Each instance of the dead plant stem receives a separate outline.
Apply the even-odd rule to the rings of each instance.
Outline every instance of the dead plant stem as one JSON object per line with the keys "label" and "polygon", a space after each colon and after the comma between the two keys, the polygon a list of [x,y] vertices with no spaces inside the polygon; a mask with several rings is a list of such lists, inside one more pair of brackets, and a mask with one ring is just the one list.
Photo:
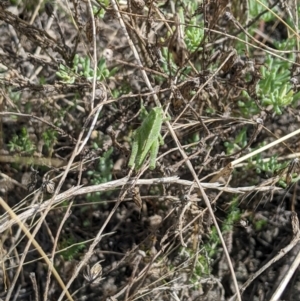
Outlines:
{"label": "dead plant stem", "polygon": [[[171,122],[166,121],[167,126],[182,156],[186,161],[185,163],[190,171],[192,175],[200,190],[201,194],[210,213],[214,224],[216,228],[223,247],[224,252],[227,259],[228,263],[232,276],[237,296],[239,301],[241,301],[241,298],[238,285],[232,264],[227,248],[220,229],[216,219],[212,208],[209,200],[202,186],[192,165],[180,143],[170,123]],[[142,66],[141,61],[138,55],[137,51],[130,38],[127,31],[121,15],[117,4],[115,0],[110,1],[117,15],[122,29],[125,35],[134,54],[135,58],[140,66]],[[154,91],[152,86],[145,71],[141,69],[142,76],[147,86],[150,91]],[[153,95],[156,104],[158,107],[162,107],[159,100],[157,94]]]}
{"label": "dead plant stem", "polygon": [[[49,267],[49,268],[57,280],[59,284],[67,296],[70,301],[74,301],[72,297],[66,288],[61,278],[57,272],[53,265],[53,262],[51,262],[41,247],[27,228],[19,218],[2,198],[0,196],[0,204],[11,217],[19,226],[28,238],[29,240],[27,246],[29,247],[32,243],[36,249],[43,258]],[[14,277],[14,279],[8,292],[5,301],[9,301],[14,287],[17,279],[17,277]],[[26,252],[24,251],[21,262],[18,267],[21,271],[25,257]],[[18,273],[15,274],[18,275]]]}

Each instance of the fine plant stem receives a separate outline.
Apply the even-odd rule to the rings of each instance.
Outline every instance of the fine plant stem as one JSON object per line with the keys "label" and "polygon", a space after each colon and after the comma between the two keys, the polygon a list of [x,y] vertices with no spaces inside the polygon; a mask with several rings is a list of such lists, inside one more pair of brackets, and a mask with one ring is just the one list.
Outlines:
{"label": "fine plant stem", "polygon": [[238,164],[260,153],[270,148],[274,147],[274,146],[299,134],[300,133],[300,129],[299,129],[295,131],[270,143],[242,157],[231,162],[231,166],[233,167]]}
{"label": "fine plant stem", "polygon": [[[296,219],[297,225],[296,224],[297,230],[295,234],[294,232],[294,237],[290,243],[284,248],[280,250],[276,256],[270,260],[262,267],[252,275],[249,278],[242,286],[241,289],[241,293],[243,293],[246,289],[253,281],[273,264],[278,261],[285,256],[289,252],[298,244],[300,240],[299,223],[297,216],[293,218],[293,215],[291,215],[293,225],[293,219],[294,219]],[[230,298],[230,301],[235,301],[236,299],[236,295],[235,295]],[[298,259],[296,257],[295,263]]]}
{"label": "fine plant stem", "polygon": [[93,41],[93,74],[92,89],[91,108],[91,112],[94,108],[95,91],[96,85],[97,67],[97,54],[96,39],[96,35],[95,20],[91,2],[92,1],[88,0],[87,3],[89,8],[89,12],[92,23],[92,29],[93,35],[92,33]]}
{"label": "fine plant stem", "polygon": [[[93,254],[94,249],[102,239],[102,234],[106,226],[125,197],[127,193],[126,189],[121,195],[105,221],[101,228],[98,232],[93,242],[90,246],[84,257],[81,261],[76,267],[76,268],[71,277],[71,278],[66,285],[66,288],[69,288],[70,286],[76,278],[79,273],[85,264],[87,263],[89,259]],[[64,290],[58,299],[58,301],[61,301],[65,293]]]}
{"label": "fine plant stem", "polygon": [[[192,165],[189,159],[181,145],[169,121],[166,121],[166,124],[170,133],[176,144],[183,158],[186,160],[185,163],[190,171],[199,189],[211,216],[214,224],[218,233],[219,238],[220,238],[227,261],[230,269],[238,299],[240,301],[242,300],[240,294],[238,285],[235,274],[229,254],[224,240],[209,200],[202,186]],[[118,17],[120,24],[132,50],[137,61],[138,65],[142,66],[142,64],[137,51],[130,38],[116,2],[117,1],[113,0],[111,2],[114,9]],[[150,91],[154,91],[152,86],[145,71],[141,68],[141,72],[147,86]],[[157,94],[153,95],[156,104],[158,107],[162,107],[159,100]]]}
{"label": "fine plant stem", "polygon": [[286,288],[288,284],[295,272],[298,268],[300,263],[300,252],[299,252],[292,264],[289,267],[289,269],[276,289],[270,300],[271,301],[278,301]]}
{"label": "fine plant stem", "polygon": [[[241,301],[250,296],[272,301],[277,301],[294,292],[292,285],[300,262],[300,235],[297,206],[297,189],[300,177],[299,124],[300,90],[300,67],[299,0],[188,1],[109,0],[62,1],[52,0],[12,1],[0,1],[0,15],[3,43],[0,66],[0,264],[3,276],[1,301],[25,299],[63,301],[105,299],[130,301],[162,298],[178,301],[192,295],[195,299]],[[247,262],[261,261],[272,245],[276,245],[271,257],[241,276],[238,272]],[[265,284],[258,280],[268,271],[275,269],[283,261],[272,282]],[[266,244],[256,235],[271,232]],[[259,253],[252,251],[257,241],[261,245]]]}
{"label": "fine plant stem", "polygon": [[286,140],[295,136],[300,133],[300,129],[296,130],[283,137],[279,138],[276,140],[252,152],[233,161],[226,166],[216,175],[211,179],[210,183],[216,182],[219,178],[225,174],[231,173],[234,167],[244,161],[266,150],[275,146],[276,145],[281,143]]}
{"label": "fine plant stem", "polygon": [[[29,240],[28,245],[29,247],[32,242],[33,245],[40,254],[47,264],[50,270],[51,271],[66,295],[70,301],[74,301],[72,297],[66,288],[64,284],[64,283],[59,275],[53,265],[53,262],[51,262],[41,247],[38,243],[34,238],[27,228],[22,222],[19,218],[1,197],[0,198],[0,204],[11,217],[17,223],[24,233],[28,238]],[[9,300],[16,282],[17,278],[15,276],[14,279],[8,292],[5,300],[7,301]],[[24,253],[18,267],[19,270],[22,269],[23,264],[22,259],[24,262],[26,252],[24,252]],[[16,271],[16,276],[19,274]]]}
{"label": "fine plant stem", "polygon": [[[70,202],[67,209],[61,222],[58,230],[56,235],[52,250],[51,258],[51,262],[54,262],[54,258],[56,251],[56,249],[58,242],[63,226],[65,223],[71,212],[71,207],[72,209],[73,202]],[[47,300],[48,298],[48,294],[50,283],[51,270],[49,267],[48,271],[46,284],[44,292],[44,300]]]}
{"label": "fine plant stem", "polygon": [[[175,184],[190,187],[194,187],[195,185],[194,181],[183,180],[176,177],[157,178],[149,179],[133,179],[129,181],[127,177],[106,183],[84,187],[79,186],[71,188],[58,195],[56,195],[54,199],[44,201],[42,204],[32,206],[17,216],[22,221],[23,221],[31,217],[35,214],[39,213],[48,208],[50,201],[52,206],[69,199],[75,196],[85,195],[89,193],[93,193],[114,190],[125,185],[125,184],[132,185],[149,185],[171,184]],[[217,183],[201,183],[202,187],[206,189],[214,189],[234,194],[242,194],[247,193],[253,191],[258,191],[262,192],[267,191],[279,191],[283,189],[279,187],[269,186],[258,187],[254,186],[242,187],[225,187],[221,184],[216,182]],[[4,232],[7,229],[16,223],[17,221],[4,218],[2,219],[0,225],[0,233]]]}
{"label": "fine plant stem", "polygon": [[297,32],[291,27],[279,16],[274,11],[270,9],[263,3],[259,0],[254,0],[256,1],[272,14],[286,26],[291,32],[295,34],[298,39],[300,38]]}

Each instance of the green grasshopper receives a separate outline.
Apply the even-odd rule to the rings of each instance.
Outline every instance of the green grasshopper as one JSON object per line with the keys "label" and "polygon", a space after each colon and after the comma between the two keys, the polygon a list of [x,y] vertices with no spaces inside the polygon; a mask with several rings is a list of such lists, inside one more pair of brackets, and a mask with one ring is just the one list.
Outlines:
{"label": "green grasshopper", "polygon": [[132,150],[130,158],[128,165],[130,168],[134,166],[136,171],[140,170],[149,153],[150,159],[149,169],[154,170],[156,163],[156,159],[159,149],[159,145],[163,145],[164,143],[163,139],[160,133],[162,124],[165,121],[170,119],[164,117],[164,110],[160,107],[156,107],[151,109],[150,113],[147,116],[143,121],[140,127],[135,131],[133,139]]}

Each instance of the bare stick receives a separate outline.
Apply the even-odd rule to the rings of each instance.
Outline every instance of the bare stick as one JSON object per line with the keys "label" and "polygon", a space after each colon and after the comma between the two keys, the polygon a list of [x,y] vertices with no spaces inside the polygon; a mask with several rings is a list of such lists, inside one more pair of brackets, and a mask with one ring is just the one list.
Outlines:
{"label": "bare stick", "polygon": [[[193,186],[196,184],[192,181],[182,180],[177,177],[158,178],[148,179],[135,179],[128,181],[127,177],[117,180],[102,184],[85,187],[77,186],[70,189],[58,195],[56,195],[54,199],[47,200],[40,204],[30,206],[27,210],[21,213],[18,217],[21,221],[23,221],[31,217],[35,214],[40,213],[48,207],[51,201],[51,207],[65,200],[67,200],[76,196],[103,191],[107,191],[117,189],[125,185],[125,184],[132,185],[147,185],[170,184],[174,184],[188,186]],[[269,186],[258,187],[254,186],[233,188],[231,187],[225,187],[219,183],[200,183],[204,189],[215,189],[217,190],[235,194],[242,194],[253,191],[268,192],[279,191],[283,189],[279,187]],[[0,221],[0,233],[4,232],[7,229],[16,223],[16,221],[3,217]]]}
{"label": "bare stick", "polygon": [[[213,222],[215,226],[222,244],[225,255],[227,259],[230,270],[232,275],[235,288],[239,301],[241,301],[241,298],[238,285],[232,264],[226,245],[216,219],[212,208],[209,200],[202,186],[192,165],[189,159],[181,145],[170,123],[166,120],[166,124],[182,156],[186,160],[185,162],[199,188],[210,214],[211,214]],[[138,65],[142,66],[142,64],[137,51],[135,47],[130,38],[116,2],[115,0],[112,0],[111,3],[116,13],[120,23],[121,29],[122,27],[123,32],[127,39],[135,57],[138,63]],[[150,91],[155,92],[149,80],[145,70],[141,69],[140,71],[147,86]],[[157,94],[153,94],[154,99],[157,106],[162,107],[159,100]]]}
{"label": "bare stick", "polygon": [[[49,268],[57,280],[63,290],[66,294],[69,300],[73,301],[72,297],[66,288],[62,280],[54,267],[52,262],[49,259],[41,247],[38,243],[34,238],[27,228],[18,217],[11,209],[4,200],[0,197],[0,203],[3,208],[8,212],[12,219],[15,220],[27,237],[28,237],[29,241],[29,245],[32,243],[36,249],[40,254],[43,258],[49,267]],[[9,289],[6,298],[7,301],[9,300],[12,293],[12,289]],[[13,288],[15,283],[17,279],[14,279],[14,283],[11,284],[11,288]],[[19,267],[21,270],[22,266],[22,262],[21,261]],[[25,255],[24,258],[25,260]]]}
{"label": "bare stick", "polygon": [[93,76],[92,91],[91,108],[91,112],[94,108],[95,88],[96,86],[97,67],[97,61],[96,36],[96,32],[94,15],[92,7],[91,2],[90,0],[87,1],[89,9],[90,17],[92,21],[93,41]]}

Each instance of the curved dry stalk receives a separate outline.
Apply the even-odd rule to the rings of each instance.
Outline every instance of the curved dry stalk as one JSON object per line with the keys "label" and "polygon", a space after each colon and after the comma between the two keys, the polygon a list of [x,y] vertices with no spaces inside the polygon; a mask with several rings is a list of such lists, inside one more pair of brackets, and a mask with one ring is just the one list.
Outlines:
{"label": "curved dry stalk", "polygon": [[[298,250],[294,250],[299,253],[297,255],[290,266],[288,267],[287,268],[287,273],[285,273],[280,283],[276,289],[270,300],[271,301],[278,301],[296,270],[299,266],[300,260],[300,256],[299,247]],[[299,221],[296,212],[292,212],[291,219],[293,231],[293,233],[295,237],[299,237]]]}
{"label": "curved dry stalk", "polygon": [[[175,124],[189,107],[189,105],[188,104],[192,103],[203,89],[205,89],[203,88],[209,84],[209,83],[220,71],[230,58],[235,55],[236,50],[232,50],[225,60],[222,63],[216,70],[212,75],[210,75],[206,82],[202,84],[193,96],[188,102],[188,103],[182,111],[180,113],[174,121]],[[172,125],[173,127],[173,122]]]}
{"label": "curved dry stalk", "polygon": [[[294,237],[290,243],[284,248],[279,251],[277,255],[252,275],[249,278],[242,286],[241,289],[241,293],[243,293],[248,286],[261,274],[268,268],[283,257],[289,252],[299,243],[300,239],[299,222],[297,216],[298,215],[292,214],[291,217],[292,221],[292,225],[293,227],[297,226],[297,229],[296,234],[294,230]],[[230,301],[235,301],[236,299],[236,295],[235,295],[230,298]],[[299,260],[298,255],[296,259],[299,265]],[[278,298],[278,295],[274,295],[277,297],[275,298]],[[273,301],[278,300],[278,299],[274,299]],[[297,225],[293,224],[297,223]]]}
{"label": "curved dry stalk", "polygon": [[[73,163],[75,158],[81,151],[86,144],[94,127],[96,123],[97,118],[100,113],[103,106],[102,104],[101,104],[94,109],[97,109],[96,114],[93,109],[89,116],[88,115],[88,120],[95,114],[93,123],[92,124],[89,129],[89,131],[84,140],[83,142],[82,139],[86,130],[84,126],[82,130],[80,133],[75,147],[69,160],[65,170],[62,176],[52,197],[47,204],[47,207],[43,207],[45,208],[45,210],[42,215],[32,234],[31,233],[32,238],[31,239],[33,240],[36,234],[40,228],[45,218],[51,209],[54,201],[62,186],[67,176],[72,164]],[[73,300],[69,293],[67,293],[70,300]],[[92,103],[94,100],[94,94],[91,100]],[[94,73],[94,78],[96,75],[96,73]],[[64,296],[65,292],[64,290],[63,294]],[[47,258],[49,262],[51,261]],[[69,297],[70,295],[71,299]]]}
{"label": "curved dry stalk", "polygon": [[[283,61],[288,62],[295,65],[300,66],[300,64],[297,63],[277,54],[276,52],[285,54],[294,53],[297,51],[291,51],[287,50],[287,51],[271,49],[272,50],[267,49],[263,49],[264,51],[272,56],[279,58]],[[209,29],[209,31],[213,32],[214,33],[221,34],[227,37],[228,38],[241,42],[254,48],[255,49],[262,49],[261,47],[254,44],[248,42],[237,37],[220,31],[212,29]],[[219,44],[220,40],[219,40],[214,43],[218,42]],[[208,30],[208,29],[204,28],[204,30]]]}
{"label": "curved dry stalk", "polygon": [[[82,268],[88,261],[89,259],[93,254],[95,248],[101,240],[103,236],[102,234],[106,226],[123,200],[127,194],[127,190],[125,190],[121,195],[105,221],[104,222],[101,228],[98,232],[93,242],[90,246],[88,251],[87,252],[84,257],[76,267],[70,279],[66,285],[67,290],[68,289],[78,275]],[[61,301],[64,296],[65,292],[63,291],[59,297],[57,301]]]}
{"label": "curved dry stalk", "polygon": [[96,85],[97,67],[97,56],[96,37],[96,33],[95,20],[92,5],[90,0],[88,0],[87,3],[89,10],[92,26],[92,32],[93,50],[93,74],[92,89],[91,108],[91,112],[94,108],[94,104]]}
{"label": "curved dry stalk", "polygon": [[[90,193],[100,192],[112,190],[117,189],[125,185],[149,185],[170,184],[174,184],[192,187],[192,188],[196,189],[198,188],[193,181],[182,180],[175,176],[175,177],[158,178],[148,179],[133,179],[128,181],[127,177],[106,183],[102,184],[85,187],[79,186],[74,187],[60,194],[55,196],[54,199],[50,199],[40,204],[33,205],[17,216],[22,222],[26,219],[31,218],[35,214],[39,213],[46,209],[49,205],[53,207],[61,202],[67,200],[76,196],[83,195]],[[274,187],[273,185],[260,187],[260,186],[237,187],[235,188],[229,187],[225,187],[219,183],[200,183],[204,189],[214,189],[225,192],[229,193],[238,194],[242,194],[247,193],[253,191],[266,192],[275,191],[279,191],[283,189],[279,187]],[[0,222],[0,233],[4,232],[7,229],[16,223],[16,221],[7,218],[3,216]]]}
{"label": "curved dry stalk", "polygon": [[[54,241],[52,249],[51,258],[51,262],[54,262],[54,257],[56,253],[56,249],[58,242],[59,236],[65,223],[67,219],[71,213],[71,208],[73,204],[73,202],[70,202],[62,220],[60,224]],[[51,270],[49,267],[48,271],[46,283],[44,293],[44,300],[47,300],[48,298],[48,294],[50,283]]]}
{"label": "curved dry stalk", "polygon": [[287,272],[282,280],[274,293],[271,298],[270,301],[278,301],[283,293],[290,280],[299,266],[300,262],[300,252],[299,252],[291,266],[289,268],[288,272]]}
{"label": "curved dry stalk", "polygon": [[[224,240],[209,200],[203,188],[193,167],[191,162],[186,154],[179,141],[169,121],[166,121],[166,124],[170,133],[180,152],[182,156],[186,161],[185,162],[200,190],[202,196],[208,209],[211,216],[219,237],[222,244],[223,248],[231,273],[233,280],[234,286],[239,300],[241,301],[241,298],[238,285],[232,263]],[[142,66],[142,64],[137,51],[130,38],[124,23],[117,4],[115,0],[111,1],[114,10],[119,20],[122,29],[129,43],[130,47],[133,52],[134,56],[137,61],[138,65]],[[150,91],[154,91],[152,86],[145,71],[141,69],[142,76],[147,86]],[[159,100],[157,94],[153,95],[156,104],[158,107],[162,107]]]}
{"label": "curved dry stalk", "polygon": [[288,139],[295,136],[300,133],[300,129],[298,129],[289,134],[282,137],[254,151],[247,154],[233,161],[226,166],[216,175],[212,178],[210,182],[216,182],[219,178],[225,174],[231,173],[234,167],[240,163],[264,151],[278,144],[279,144]]}
{"label": "curved dry stalk", "polygon": [[292,32],[296,35],[298,39],[300,38],[299,34],[292,28],[277,14],[272,10],[270,9],[263,3],[259,0],[254,0],[256,1],[272,14],[279,20]]}
{"label": "curved dry stalk", "polygon": [[[53,274],[57,280],[59,284],[67,296],[70,301],[74,301],[72,297],[66,288],[61,278],[54,267],[52,262],[49,259],[41,247],[27,228],[1,197],[0,198],[0,204],[11,217],[19,226],[28,238],[29,240],[27,246],[25,246],[29,248],[29,247],[32,242],[33,245],[46,262],[50,270]],[[9,301],[10,297],[12,293],[18,277],[18,272],[16,272],[14,279],[8,292],[5,301]],[[18,267],[19,272],[22,268],[22,265],[24,261],[26,256],[26,252],[25,251]]]}

